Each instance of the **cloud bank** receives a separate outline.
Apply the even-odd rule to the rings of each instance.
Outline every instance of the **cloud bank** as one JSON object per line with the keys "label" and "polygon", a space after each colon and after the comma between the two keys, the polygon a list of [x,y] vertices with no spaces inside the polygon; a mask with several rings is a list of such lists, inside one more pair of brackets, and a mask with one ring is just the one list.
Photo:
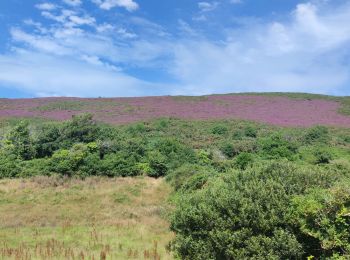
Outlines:
{"label": "cloud bank", "polygon": [[[82,8],[83,4],[81,0],[64,0],[61,5],[57,3],[43,3],[36,6],[43,18],[51,23],[44,24],[27,19],[23,26],[11,27],[11,50],[0,55],[0,84],[17,88],[38,96],[49,95],[78,96],[132,96],[170,94],[187,94],[194,95],[216,93],[256,91],[289,91],[337,94],[350,94],[350,47],[350,2],[335,6],[322,2],[311,2],[299,4],[289,13],[288,19],[281,20],[252,22],[239,26],[227,26],[220,32],[221,38],[213,40],[207,34],[200,20],[195,21],[179,19],[177,30],[171,30],[161,25],[136,15],[132,16],[120,16],[125,22],[111,23],[94,16]],[[124,8],[129,12],[135,12],[140,6],[132,0],[91,0],[107,13],[114,7]],[[216,12],[219,5],[217,2],[198,2],[199,13]],[[163,81],[146,79],[133,71],[161,73]],[[234,3],[245,4],[240,1],[230,1]]]}

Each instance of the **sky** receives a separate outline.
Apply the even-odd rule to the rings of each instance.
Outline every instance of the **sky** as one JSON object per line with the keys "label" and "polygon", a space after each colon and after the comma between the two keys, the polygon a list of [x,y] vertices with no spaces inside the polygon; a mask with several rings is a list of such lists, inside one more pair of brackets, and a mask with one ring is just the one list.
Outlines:
{"label": "sky", "polygon": [[285,0],[97,0],[0,0],[0,97],[32,97],[55,96],[110,97],[169,95],[199,95],[244,92],[304,92],[337,95],[350,95],[350,0],[311,0],[307,1]]}

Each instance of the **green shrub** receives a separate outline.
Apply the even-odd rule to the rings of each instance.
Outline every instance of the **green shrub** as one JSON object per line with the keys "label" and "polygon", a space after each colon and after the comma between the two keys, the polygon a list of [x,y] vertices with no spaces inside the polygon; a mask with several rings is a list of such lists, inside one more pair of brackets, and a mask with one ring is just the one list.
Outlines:
{"label": "green shrub", "polygon": [[304,137],[304,141],[309,144],[316,142],[321,142],[325,143],[328,142],[329,138],[329,132],[327,128],[323,126],[316,126],[314,127],[309,129],[307,132]]}
{"label": "green shrub", "polygon": [[245,169],[250,165],[253,163],[254,159],[254,155],[250,153],[240,153],[235,159],[235,166],[240,169],[244,170]]}
{"label": "green shrub", "polygon": [[247,137],[256,138],[257,136],[257,129],[255,127],[251,126],[248,126],[244,128],[244,135]]}
{"label": "green shrub", "polygon": [[98,134],[99,132],[99,127],[93,119],[93,114],[80,114],[82,115],[73,116],[72,120],[66,122],[62,128],[60,135],[60,140],[62,147],[66,148],[71,145],[75,143],[87,143],[92,142],[99,138]]}
{"label": "green shrub", "polygon": [[166,161],[166,157],[159,152],[153,152],[149,154],[149,163],[150,171],[148,172],[148,176],[157,178],[160,177],[164,176],[167,174],[168,168]]}
{"label": "green shrub", "polygon": [[346,181],[329,189],[324,189],[316,188],[311,190],[309,194],[297,196],[293,198],[291,212],[293,219],[298,225],[303,236],[307,239],[304,244],[306,249],[310,255],[319,256],[321,250],[321,255],[326,259],[333,257],[339,259],[348,259],[350,252],[350,211],[349,207],[350,203],[350,182]]}
{"label": "green shrub", "polygon": [[290,160],[292,160],[297,151],[297,145],[292,142],[285,139],[281,134],[277,133],[269,137],[264,138],[260,140],[259,145],[261,156],[267,159],[273,159],[286,158]]}
{"label": "green shrub", "polygon": [[[304,224],[308,215],[292,213],[295,208],[293,200],[294,196],[304,196],[312,188],[318,187],[327,189],[343,178],[342,173],[324,171],[317,168],[303,168],[287,162],[274,162],[248,169],[250,170],[220,175],[210,179],[205,186],[196,192],[188,193],[183,193],[171,218],[171,228],[177,235],[172,245],[174,250],[181,259],[302,259],[312,255],[317,258],[325,257],[328,253],[318,239],[322,237],[321,233],[318,238],[304,229]],[[346,223],[338,230],[330,227],[329,231],[336,232],[344,241],[348,241],[348,227]],[[332,247],[331,253],[345,254],[347,247],[342,248]],[[326,212],[334,219],[340,211]],[[312,219],[318,224],[316,211]],[[313,208],[305,207],[313,213]],[[321,205],[327,205],[325,200]],[[343,239],[342,234],[347,234]]]}
{"label": "green shrub", "polygon": [[35,149],[33,145],[33,141],[31,135],[30,136],[29,123],[26,121],[22,121],[14,127],[9,133],[7,137],[8,149],[12,149],[12,153],[18,156],[20,159],[25,160],[29,160],[35,157]]}
{"label": "green shrub", "polygon": [[[203,178],[203,176],[211,175],[214,173],[213,169],[195,164],[185,164],[180,167],[172,171],[167,175],[166,179],[176,191],[177,190],[181,189],[183,186],[187,186],[187,190],[192,189],[189,187],[197,187],[196,183],[197,181],[201,182],[202,181],[198,180]],[[200,179],[196,179],[197,177],[195,176],[202,176],[197,178],[199,178]],[[193,181],[188,181],[192,178],[195,178],[191,180]]]}
{"label": "green shrub", "polygon": [[228,128],[224,125],[216,125],[211,129],[211,133],[217,135],[223,135],[227,133],[228,132]]}
{"label": "green shrub", "polygon": [[235,147],[233,145],[229,143],[227,143],[223,144],[220,148],[221,152],[226,156],[229,158],[230,158],[234,157],[237,153]]}
{"label": "green shrub", "polygon": [[43,158],[52,156],[52,155],[55,151],[59,149],[60,145],[59,139],[60,137],[60,131],[59,127],[54,124],[44,124],[37,130],[38,132],[35,141],[36,158]]}
{"label": "green shrub", "polygon": [[333,155],[332,154],[328,149],[324,147],[319,147],[314,153],[314,155],[316,159],[316,163],[319,164],[327,164],[333,159]]}
{"label": "green shrub", "polygon": [[16,157],[18,156],[11,154],[13,155],[5,155],[0,153],[0,179],[7,178],[14,178],[19,176],[22,170],[20,166],[20,164],[21,160]]}

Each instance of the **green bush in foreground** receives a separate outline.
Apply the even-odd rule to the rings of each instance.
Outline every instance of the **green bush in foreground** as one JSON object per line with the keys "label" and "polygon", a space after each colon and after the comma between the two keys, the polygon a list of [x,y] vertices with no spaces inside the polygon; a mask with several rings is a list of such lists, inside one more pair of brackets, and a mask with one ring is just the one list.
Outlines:
{"label": "green bush in foreground", "polygon": [[[178,200],[176,209],[171,219],[171,228],[177,235],[172,247],[181,259],[299,259],[311,256],[318,258],[349,254],[350,231],[349,226],[349,208],[350,203],[349,188],[340,192],[335,183],[344,178],[342,173],[325,171],[318,168],[303,168],[287,162],[274,162],[264,166],[256,166],[246,171],[234,172],[211,178],[206,186],[196,192],[182,194]],[[319,198],[309,191],[314,188],[320,189],[323,195]],[[327,194],[333,194],[332,198],[328,199]]]}

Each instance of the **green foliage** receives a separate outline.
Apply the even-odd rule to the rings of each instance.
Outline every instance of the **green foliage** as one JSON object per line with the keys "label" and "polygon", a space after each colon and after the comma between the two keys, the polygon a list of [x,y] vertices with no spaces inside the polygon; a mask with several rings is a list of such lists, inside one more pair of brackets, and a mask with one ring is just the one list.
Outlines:
{"label": "green foliage", "polygon": [[267,159],[273,159],[286,158],[292,160],[297,150],[297,146],[292,142],[285,139],[281,134],[277,133],[269,137],[261,139],[259,144],[260,146],[260,151],[263,157]]}
{"label": "green foliage", "polygon": [[38,130],[37,138],[35,139],[35,143],[36,157],[39,158],[43,158],[52,156],[53,152],[59,149],[60,145],[59,141],[60,135],[60,131],[59,127],[54,124],[43,124]]}
{"label": "green foliage", "polygon": [[328,164],[333,159],[333,155],[332,154],[327,147],[320,147],[315,151],[314,155],[316,159],[316,163],[319,164]]}
{"label": "green foliage", "polygon": [[[121,126],[110,126],[96,123],[91,115],[85,114],[63,123],[23,122],[14,121],[0,128],[0,178],[29,177],[39,175],[65,175],[84,178],[88,176],[133,176],[144,175],[156,178],[164,177],[174,189],[173,198],[175,209],[171,219],[171,227],[177,236],[172,246],[178,256],[183,259],[304,259],[308,257],[319,259],[346,259],[349,255],[349,191],[350,165],[349,142],[350,130],[320,127],[305,129],[280,128],[235,121],[183,121],[175,119],[161,119],[150,122]],[[126,198],[115,196],[115,203],[129,202]]]}
{"label": "green foliage", "polygon": [[184,190],[190,190],[199,188],[204,185],[204,181],[208,178],[208,176],[215,174],[215,172],[213,169],[195,164],[185,164],[180,167],[175,170],[174,170],[167,175],[167,181],[173,186],[175,190],[179,190],[185,186]]}
{"label": "green foliage", "polygon": [[235,166],[240,169],[245,170],[248,166],[252,164],[254,160],[254,155],[250,153],[244,153],[246,152],[239,154],[235,159]]}
{"label": "green foliage", "polygon": [[[314,235],[305,230],[303,219],[303,214],[291,217],[295,203],[294,196],[305,196],[311,187],[320,187],[326,189],[338,180],[344,178],[342,174],[326,172],[315,168],[302,168],[286,162],[279,163],[269,163],[263,166],[258,166],[245,171],[227,174],[211,179],[204,188],[192,193],[184,193],[177,202],[177,207],[171,218],[171,228],[177,235],[172,247],[181,259],[237,259],[300,259],[307,256],[324,257],[326,253]],[[348,221],[337,235],[343,238],[344,244],[348,243]],[[332,212],[324,210],[325,214],[335,217],[339,215],[337,210]],[[317,223],[317,211],[311,218]],[[345,253],[338,249],[330,251],[340,254]],[[342,208],[343,216],[347,214]],[[334,233],[338,230],[330,228]],[[306,218],[304,223],[310,223]],[[348,205],[344,201],[340,204]],[[342,231],[346,234],[344,239]],[[309,206],[304,209],[309,210]]]}
{"label": "green foliage", "polygon": [[7,148],[12,150],[13,153],[18,156],[18,158],[25,160],[29,160],[33,158],[35,154],[35,148],[34,150],[32,139],[30,135],[29,127],[29,123],[26,121],[21,121],[20,123],[13,128],[10,132],[7,137],[7,143],[8,147]]}
{"label": "green foliage", "polygon": [[231,158],[235,156],[236,154],[236,150],[234,146],[230,143],[227,143],[223,144],[220,148],[221,152],[226,156],[229,158]]}
{"label": "green foliage", "polygon": [[96,123],[93,119],[93,114],[81,114],[83,115],[73,116],[72,120],[67,122],[64,126],[60,135],[60,139],[68,145],[75,143],[81,142],[85,143],[92,142],[98,138],[97,134],[99,129]]}
{"label": "green foliage", "polygon": [[[310,191],[310,193],[304,196],[296,196],[292,201],[292,205],[291,212],[293,219],[298,225],[302,234],[315,244],[313,248],[308,248],[311,254],[316,256],[321,255],[328,258],[344,255],[349,257],[350,251],[350,186],[350,182],[348,181],[337,185],[329,189],[324,189],[316,188]],[[307,248],[310,245],[306,244]]]}
{"label": "green foliage", "polygon": [[251,126],[247,126],[244,130],[244,135],[247,137],[256,138],[257,136],[257,129],[255,127]]}
{"label": "green foliage", "polygon": [[228,128],[224,125],[217,124],[219,125],[215,125],[211,130],[212,134],[219,135],[223,135],[227,133],[228,132]]}
{"label": "green foliage", "polygon": [[12,178],[17,177],[20,175],[22,168],[21,170],[20,164],[21,160],[16,157],[18,156],[14,155],[5,155],[0,153],[0,179],[5,178]]}
{"label": "green foliage", "polygon": [[166,157],[161,153],[156,151],[157,152],[151,152],[149,155],[149,163],[150,171],[148,172],[148,176],[153,177],[157,177],[155,178],[161,177],[166,175],[168,170],[168,167],[166,163],[167,161]]}
{"label": "green foliage", "polygon": [[307,132],[304,137],[305,142],[309,144],[317,142],[321,142],[326,143],[329,139],[329,132],[327,128],[323,126],[315,126],[317,127],[310,128]]}

